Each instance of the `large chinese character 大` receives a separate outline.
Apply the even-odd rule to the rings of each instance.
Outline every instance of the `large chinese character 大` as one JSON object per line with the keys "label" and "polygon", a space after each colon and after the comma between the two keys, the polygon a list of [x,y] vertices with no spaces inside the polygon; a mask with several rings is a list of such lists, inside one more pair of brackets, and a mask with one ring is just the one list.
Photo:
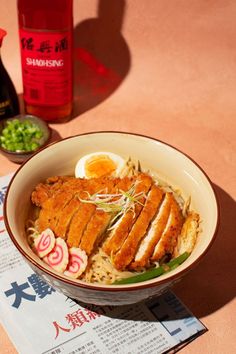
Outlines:
{"label": "large chinese character \u5927", "polygon": [[[41,299],[45,298],[47,295],[51,295],[56,290],[53,288],[42,279],[36,274],[34,273],[28,277],[28,282],[21,284],[20,285],[16,282],[11,283],[11,289],[6,290],[4,294],[8,297],[15,295],[15,298],[13,303],[12,306],[18,309],[23,299],[30,301],[36,301],[37,297]],[[25,290],[29,288],[34,290],[34,295],[31,294],[29,290],[25,291]]]}
{"label": "large chinese character \u5927", "polygon": [[12,288],[4,292],[7,297],[14,295],[15,297],[13,304],[11,305],[16,308],[20,308],[19,307],[23,298],[24,299],[31,301],[35,301],[36,297],[36,296],[24,291],[25,290],[29,288],[30,288],[29,284],[26,282],[20,285],[17,284],[17,282],[12,282],[14,283],[11,283]]}

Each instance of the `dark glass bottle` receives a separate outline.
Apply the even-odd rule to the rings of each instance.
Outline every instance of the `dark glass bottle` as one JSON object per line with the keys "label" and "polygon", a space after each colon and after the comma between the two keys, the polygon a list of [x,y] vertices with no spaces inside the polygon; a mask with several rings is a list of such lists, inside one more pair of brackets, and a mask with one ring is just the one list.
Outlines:
{"label": "dark glass bottle", "polygon": [[[9,75],[8,74],[2,62],[1,57],[1,52],[0,54],[0,119],[11,117],[15,116],[15,115],[19,114],[19,103],[16,91],[14,86]],[[0,49],[1,47],[2,41],[4,36],[6,35],[6,31],[0,29]]]}

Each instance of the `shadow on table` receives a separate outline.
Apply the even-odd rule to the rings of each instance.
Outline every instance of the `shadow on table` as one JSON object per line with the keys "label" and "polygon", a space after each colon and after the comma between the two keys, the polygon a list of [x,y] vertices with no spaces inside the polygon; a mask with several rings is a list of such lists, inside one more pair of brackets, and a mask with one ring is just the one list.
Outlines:
{"label": "shadow on table", "polygon": [[87,19],[77,25],[74,30],[74,107],[73,118],[96,106],[110,96],[118,87],[128,73],[130,66],[130,52],[127,44],[121,32],[122,26],[124,20],[126,3],[125,0],[109,1],[111,0],[98,0],[98,14],[96,18]]}
{"label": "shadow on table", "polygon": [[51,127],[51,138],[49,143],[51,143],[61,140],[62,138],[58,131],[55,129]]}
{"label": "shadow on table", "polygon": [[174,292],[178,295],[197,317],[202,317],[216,311],[224,306],[234,298],[236,294],[235,269],[236,269],[236,237],[235,233],[236,227],[236,204],[232,197],[217,185],[214,185],[215,190],[218,197],[220,212],[220,221],[218,233],[215,241],[212,247],[201,263],[179,283],[173,288]]}

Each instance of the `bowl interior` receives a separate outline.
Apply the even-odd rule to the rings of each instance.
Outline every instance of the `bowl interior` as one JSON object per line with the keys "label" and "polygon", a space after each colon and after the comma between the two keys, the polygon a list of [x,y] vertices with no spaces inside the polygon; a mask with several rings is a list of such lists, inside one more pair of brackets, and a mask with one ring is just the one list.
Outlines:
{"label": "bowl interior", "polygon": [[[180,266],[170,273],[168,273],[159,278],[147,281],[148,284],[156,283],[175,276],[187,268],[205,253],[213,239],[216,230],[218,217],[218,210],[215,195],[210,182],[206,176],[198,166],[190,159],[183,154],[172,147],[156,140],[141,136],[124,133],[118,133],[102,132],[82,135],[68,138],[51,145],[42,150],[27,161],[18,171],[12,180],[7,194],[5,206],[5,215],[7,222],[8,231],[13,235],[13,240],[21,252],[32,262],[42,269],[46,269],[50,274],[57,274],[36,257],[28,245],[25,235],[25,223],[28,217],[30,205],[30,196],[32,191],[37,184],[50,176],[61,175],[73,175],[75,166],[79,158],[86,154],[97,151],[110,151],[120,155],[125,158],[130,156],[134,160],[139,160],[143,169],[148,169],[158,176],[166,181],[172,186],[181,190],[184,197],[191,197],[191,207],[200,214],[202,231],[199,236],[197,243],[190,257]],[[61,274],[60,279],[69,279]],[[79,279],[74,281],[69,281],[80,283]],[[124,289],[131,285],[123,285]],[[108,288],[113,286],[105,286]]]}

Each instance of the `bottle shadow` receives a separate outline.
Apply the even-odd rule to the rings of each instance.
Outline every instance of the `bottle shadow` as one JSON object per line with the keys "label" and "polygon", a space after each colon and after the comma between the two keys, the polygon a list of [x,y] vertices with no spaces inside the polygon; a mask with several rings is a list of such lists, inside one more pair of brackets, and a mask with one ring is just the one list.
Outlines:
{"label": "bottle shadow", "polygon": [[101,103],[111,95],[119,86],[129,71],[131,59],[128,46],[121,32],[125,14],[125,0],[110,1],[108,0],[99,0],[98,5],[98,17],[85,20],[77,25],[74,30],[74,103],[73,118],[87,111]]}
{"label": "bottle shadow", "polygon": [[[49,125],[51,130],[51,134],[50,141],[47,143],[49,144],[53,143],[62,139],[62,137],[58,131],[50,125]],[[25,109],[23,95],[23,93],[19,93],[18,95],[18,99],[20,108],[20,114],[26,114]]]}
{"label": "bottle shadow", "polygon": [[236,203],[231,196],[218,186],[214,184],[214,188],[218,197],[220,212],[220,217],[218,233],[215,241],[210,250],[200,264],[187,275],[180,282],[176,284],[173,290],[191,310],[197,317],[203,317],[218,310],[235,298],[236,292],[235,269],[236,264],[235,257],[236,240],[235,236],[236,222]]}

